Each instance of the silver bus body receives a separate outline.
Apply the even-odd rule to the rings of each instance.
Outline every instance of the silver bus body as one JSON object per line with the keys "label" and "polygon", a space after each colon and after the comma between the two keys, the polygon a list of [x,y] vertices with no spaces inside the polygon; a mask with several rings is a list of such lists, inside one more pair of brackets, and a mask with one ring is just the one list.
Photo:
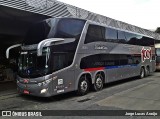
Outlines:
{"label": "silver bus body", "polygon": [[[90,85],[91,86],[95,84],[95,78],[100,72],[104,78],[104,83],[114,82],[115,81],[132,77],[139,76],[142,68],[147,72],[146,70],[149,69],[149,73],[155,72],[155,52],[154,45],[150,46],[130,45],[130,44],[111,42],[102,42],[104,41],[85,43],[86,35],[87,34],[89,25],[101,26],[107,28],[111,28],[91,21],[86,21],[83,27],[74,55],[72,63],[68,66],[45,75],[39,76],[32,78],[30,76],[22,77],[19,74],[17,77],[17,88],[20,93],[25,94],[33,95],[43,97],[49,97],[55,95],[78,90],[79,86],[79,81],[82,76],[86,76],[89,81]],[[21,49],[21,54],[25,54],[26,51],[30,51],[35,50],[37,53],[39,49],[40,51],[39,42],[38,44],[28,45],[21,46],[22,50]],[[45,42],[44,47],[54,47],[61,44],[65,43],[66,38],[61,38],[61,41],[55,42],[57,38],[52,38],[49,43]],[[116,30],[123,31],[118,29],[112,28]],[[131,33],[127,31],[123,32]],[[70,41],[74,43],[74,40]],[[94,64],[91,64],[93,60]],[[42,54],[42,50],[40,54]],[[40,48],[43,49],[43,47]],[[57,63],[58,65],[58,60]],[[29,76],[29,71],[28,74]]]}

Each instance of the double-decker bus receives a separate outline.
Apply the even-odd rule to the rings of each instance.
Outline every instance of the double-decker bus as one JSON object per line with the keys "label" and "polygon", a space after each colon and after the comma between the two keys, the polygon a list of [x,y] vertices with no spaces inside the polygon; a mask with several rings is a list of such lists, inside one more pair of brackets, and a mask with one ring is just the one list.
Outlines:
{"label": "double-decker bus", "polygon": [[159,44],[155,44],[156,57],[156,70],[159,71],[160,69],[160,44],[158,43]]}
{"label": "double-decker bus", "polygon": [[109,82],[113,82],[119,80],[137,76],[143,78],[151,73],[155,71],[155,52],[154,39],[150,37],[140,34],[114,28],[98,23],[91,21],[82,19],[72,18],[52,18],[35,24],[28,32],[26,38],[22,44],[17,44],[12,46],[7,49],[6,54],[8,58],[10,49],[20,46],[19,67],[17,79],[17,88],[20,93],[44,97],[47,97],[68,92],[73,91],[77,91],[81,95],[86,95],[91,87],[96,91],[102,90],[104,84]]}

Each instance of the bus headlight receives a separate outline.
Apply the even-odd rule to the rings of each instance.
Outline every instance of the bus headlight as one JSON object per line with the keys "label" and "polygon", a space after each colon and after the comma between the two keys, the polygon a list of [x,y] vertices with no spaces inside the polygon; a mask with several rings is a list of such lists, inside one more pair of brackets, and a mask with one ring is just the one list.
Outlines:
{"label": "bus headlight", "polygon": [[47,91],[47,89],[42,89],[41,92],[41,94],[44,93],[48,92]]}
{"label": "bus headlight", "polygon": [[42,82],[38,83],[38,86],[43,86],[51,82],[52,80],[53,79],[49,79],[47,80],[46,80]]}

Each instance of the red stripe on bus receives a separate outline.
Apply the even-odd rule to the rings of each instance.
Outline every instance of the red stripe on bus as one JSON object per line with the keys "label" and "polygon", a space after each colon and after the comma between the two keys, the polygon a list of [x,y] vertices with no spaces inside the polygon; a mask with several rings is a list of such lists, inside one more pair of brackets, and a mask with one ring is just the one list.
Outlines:
{"label": "red stripe on bus", "polygon": [[96,68],[89,68],[83,70],[85,71],[93,71],[102,70],[106,68],[104,67],[100,67]]}

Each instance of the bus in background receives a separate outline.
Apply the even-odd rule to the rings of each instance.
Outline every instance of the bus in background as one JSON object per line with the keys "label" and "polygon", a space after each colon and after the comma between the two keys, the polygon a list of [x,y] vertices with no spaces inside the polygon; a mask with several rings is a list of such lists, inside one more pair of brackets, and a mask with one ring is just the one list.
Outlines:
{"label": "bus in background", "polygon": [[27,34],[26,38],[22,44],[17,44],[12,46],[7,49],[6,53],[7,59],[9,56],[9,51],[13,48],[17,47],[21,47],[19,59],[19,69],[17,79],[17,88],[20,93],[44,97],[47,97],[68,92],[73,91],[77,91],[81,95],[86,95],[91,87],[96,91],[102,90],[104,84],[109,82],[113,82],[119,80],[137,76],[143,78],[151,73],[155,71],[155,50],[154,39],[148,36],[141,34],[131,32],[110,27],[102,24],[87,20],[74,18],[51,18],[36,24],[31,28]]}
{"label": "bus in background", "polygon": [[160,71],[160,44],[155,44],[156,57],[156,70],[159,71]]}

